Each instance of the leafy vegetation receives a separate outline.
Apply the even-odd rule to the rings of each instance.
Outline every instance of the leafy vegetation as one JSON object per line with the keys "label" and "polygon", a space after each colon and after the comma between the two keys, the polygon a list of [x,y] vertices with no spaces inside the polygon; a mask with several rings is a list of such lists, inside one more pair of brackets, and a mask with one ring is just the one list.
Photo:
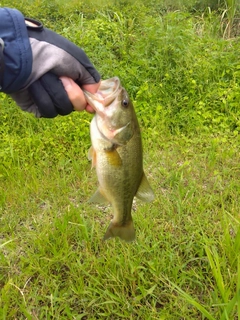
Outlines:
{"label": "leafy vegetation", "polygon": [[111,208],[91,206],[87,201],[95,190],[97,182],[86,156],[90,145],[89,126],[92,116],[85,113],[73,113],[69,116],[52,119],[37,119],[21,111],[10,98],[1,93],[0,99],[0,319],[212,319],[240,319],[240,217],[239,213],[240,193],[239,141],[240,127],[240,76],[238,24],[239,4],[234,1],[135,1],[78,1],[0,0],[0,6],[16,7],[26,15],[41,20],[45,26],[58,32],[83,48],[104,78],[119,76],[133,100],[141,127],[144,146],[144,164],[147,175],[156,194],[156,200],[150,205],[136,201],[133,207],[137,238],[136,242],[128,244],[116,239],[102,243],[102,237],[111,217]]}

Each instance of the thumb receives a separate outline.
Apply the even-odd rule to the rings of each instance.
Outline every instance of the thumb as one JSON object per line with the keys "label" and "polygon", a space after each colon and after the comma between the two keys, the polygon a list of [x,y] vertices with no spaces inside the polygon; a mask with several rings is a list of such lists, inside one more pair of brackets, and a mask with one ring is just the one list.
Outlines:
{"label": "thumb", "polygon": [[65,90],[74,108],[74,110],[78,111],[82,111],[86,109],[87,103],[85,97],[82,90],[81,89],[71,78],[65,77],[60,77],[60,81],[61,80]]}

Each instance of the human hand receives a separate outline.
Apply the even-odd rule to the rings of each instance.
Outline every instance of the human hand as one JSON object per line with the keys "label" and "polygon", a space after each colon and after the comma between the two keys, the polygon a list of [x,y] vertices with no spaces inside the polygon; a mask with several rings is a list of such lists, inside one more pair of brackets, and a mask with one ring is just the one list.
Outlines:
{"label": "human hand", "polygon": [[[64,77],[60,77],[60,81],[61,80],[71,102],[75,111],[81,111],[85,110],[90,113],[94,113],[94,109],[88,104],[83,93],[83,92],[79,86],[70,78]],[[83,89],[92,93],[96,93],[100,85],[100,81],[99,83],[93,84],[83,85],[82,87]]]}
{"label": "human hand", "polygon": [[[55,75],[59,76],[65,90],[72,105],[74,110],[80,111],[85,110],[92,113],[94,111],[91,106],[87,104],[86,100],[81,88],[93,93],[96,92],[100,84],[100,77],[98,73],[92,65],[84,52],[79,48],[64,38],[45,28],[42,28],[40,33],[37,25],[32,23],[33,20],[26,20],[26,23],[30,31],[28,31],[31,41],[30,41],[33,53],[33,62],[35,65],[34,52],[37,58],[40,50],[40,55],[43,56],[43,51],[55,53],[61,58],[63,63],[60,64],[61,60],[56,62],[56,58],[53,62],[47,61],[46,65],[50,64],[52,68],[51,70]],[[58,88],[57,93],[61,92],[58,101],[54,102],[58,109],[58,114],[63,114],[71,112],[69,103],[65,101],[64,93],[60,87],[60,83],[58,83]],[[30,86],[29,90],[38,107],[42,105],[38,98],[38,83],[34,83]],[[40,79],[40,83],[44,76],[46,83],[47,91],[52,87],[53,87],[58,80],[51,79],[51,83],[47,80],[49,76],[45,74]],[[49,105],[45,107],[45,103],[42,109],[41,107],[41,113],[44,114],[45,110],[49,109]],[[56,92],[54,92],[49,96],[55,96],[51,100],[55,100]],[[47,46],[42,45],[42,41],[47,41]]]}
{"label": "human hand", "polygon": [[[36,117],[56,117],[58,114],[65,115],[75,110],[85,110],[93,113],[93,109],[86,103],[83,93],[80,88],[95,93],[100,83],[100,75],[91,63],[84,51],[63,37],[43,27],[41,23],[31,19],[25,19],[19,11],[12,9],[0,8],[0,24],[1,36],[6,44],[9,34],[13,34],[10,54],[15,56],[18,64],[21,63],[21,81],[17,72],[13,73],[10,62],[8,65],[7,49],[11,45],[5,46],[3,53],[5,56],[5,67],[2,91],[11,95],[11,96],[24,111],[32,112]],[[20,44],[21,51],[12,50],[12,46],[15,42]],[[3,18],[12,15],[11,21]],[[23,61],[28,63],[28,68],[23,66]],[[18,28],[18,33],[12,32]],[[26,55],[22,57],[21,54],[26,52]],[[10,73],[14,78],[10,80]],[[60,77],[66,80],[61,81]],[[30,50],[31,56],[29,55]]]}

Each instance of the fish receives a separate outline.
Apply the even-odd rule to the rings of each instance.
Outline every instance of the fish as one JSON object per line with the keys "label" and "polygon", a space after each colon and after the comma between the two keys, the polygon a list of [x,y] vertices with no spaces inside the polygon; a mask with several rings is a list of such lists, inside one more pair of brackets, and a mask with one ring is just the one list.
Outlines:
{"label": "fish", "polygon": [[105,240],[116,237],[129,242],[134,241],[136,234],[131,213],[134,196],[146,202],[150,202],[154,200],[154,193],[143,170],[143,149],[140,129],[136,114],[131,100],[126,90],[122,86],[119,77],[102,80],[98,91],[94,94],[84,91],[85,98],[95,111],[95,114],[91,121],[90,126],[91,146],[88,153],[88,159],[92,161],[92,168],[96,167],[96,171],[99,185],[97,190],[89,201],[93,203],[111,204],[113,211],[113,218],[110,223],[103,238]]}

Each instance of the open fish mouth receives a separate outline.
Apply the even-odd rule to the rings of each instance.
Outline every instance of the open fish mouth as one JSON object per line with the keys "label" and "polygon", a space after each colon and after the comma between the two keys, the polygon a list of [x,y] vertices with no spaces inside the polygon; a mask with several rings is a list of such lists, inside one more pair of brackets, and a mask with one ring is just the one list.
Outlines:
{"label": "open fish mouth", "polygon": [[[85,90],[83,90],[86,99],[96,112],[100,112],[104,110],[100,110],[110,105],[118,96],[122,89],[120,81],[118,77],[114,77],[106,80],[102,80],[100,86],[98,90],[95,94],[93,94]],[[95,104],[90,102],[95,101]]]}
{"label": "open fish mouth", "polygon": [[[120,81],[118,77],[114,77],[106,80],[102,80],[98,91],[97,94],[100,92],[99,97],[100,101],[101,100],[107,101],[112,100],[112,101],[118,96],[120,87],[121,85]],[[103,103],[104,105],[106,104],[104,103]]]}

